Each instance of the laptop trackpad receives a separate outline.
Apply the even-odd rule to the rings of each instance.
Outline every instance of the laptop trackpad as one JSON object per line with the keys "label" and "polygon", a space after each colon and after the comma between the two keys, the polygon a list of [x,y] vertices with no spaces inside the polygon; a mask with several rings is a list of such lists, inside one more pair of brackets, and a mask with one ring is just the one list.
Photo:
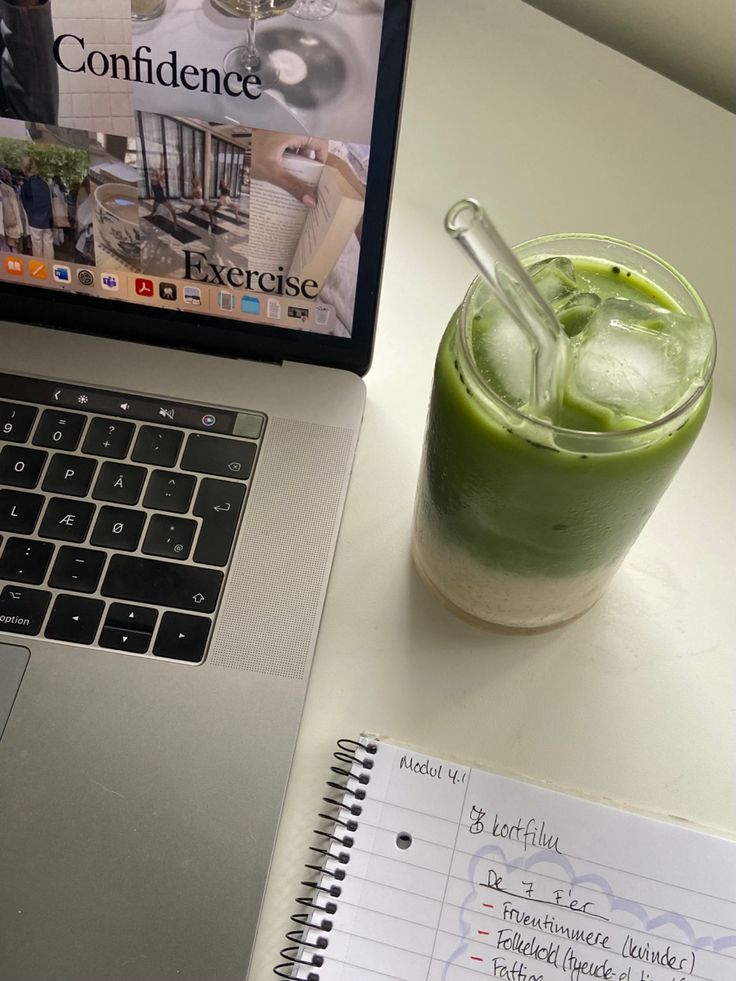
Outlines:
{"label": "laptop trackpad", "polygon": [[0,738],[1,738],[30,656],[28,649],[11,645],[0,643]]}

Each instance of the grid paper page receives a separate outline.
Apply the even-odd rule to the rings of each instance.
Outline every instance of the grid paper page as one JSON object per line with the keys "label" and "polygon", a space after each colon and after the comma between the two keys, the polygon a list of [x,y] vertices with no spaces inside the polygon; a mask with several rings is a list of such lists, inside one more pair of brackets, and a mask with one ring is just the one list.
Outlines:
{"label": "grid paper page", "polygon": [[[360,742],[376,754],[356,753],[374,763],[371,770],[354,763],[347,786],[358,789],[358,774],[369,775],[355,830],[343,843],[344,829],[338,825],[320,885],[333,891],[332,929],[325,933],[319,926],[326,914],[315,913],[306,939],[327,944],[323,949],[306,948],[292,976],[307,981],[481,981],[484,977],[511,981],[733,981],[736,977],[736,842],[431,757],[365,737]],[[345,870],[339,884],[328,872]],[[344,807],[339,816],[346,822],[352,814]],[[346,794],[346,804],[356,806],[355,798]]]}

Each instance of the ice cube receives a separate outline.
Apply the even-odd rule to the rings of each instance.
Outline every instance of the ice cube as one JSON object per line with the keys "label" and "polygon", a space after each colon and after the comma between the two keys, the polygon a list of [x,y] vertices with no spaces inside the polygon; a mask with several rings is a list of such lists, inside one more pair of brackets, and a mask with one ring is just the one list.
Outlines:
{"label": "ice cube", "polygon": [[571,340],[567,390],[573,399],[612,410],[618,414],[646,422],[655,421],[682,402],[708,374],[714,353],[712,326],[696,318],[637,301],[611,298],[597,307],[584,330]]}
{"label": "ice cube", "polygon": [[593,293],[581,293],[575,292],[562,305],[557,307],[555,312],[568,337],[573,337],[582,331],[590,319],[594,311],[601,302],[600,297]]}
{"label": "ice cube", "polygon": [[570,259],[566,257],[552,257],[532,264],[528,269],[529,273],[542,297],[550,304],[554,306],[572,294],[576,289],[576,280],[574,268]]}
{"label": "ice cube", "polygon": [[472,346],[475,363],[481,375],[494,392],[510,404],[519,407],[529,403],[532,377],[532,349],[527,335],[508,312],[494,302],[489,303],[484,316],[477,317],[474,325]]}

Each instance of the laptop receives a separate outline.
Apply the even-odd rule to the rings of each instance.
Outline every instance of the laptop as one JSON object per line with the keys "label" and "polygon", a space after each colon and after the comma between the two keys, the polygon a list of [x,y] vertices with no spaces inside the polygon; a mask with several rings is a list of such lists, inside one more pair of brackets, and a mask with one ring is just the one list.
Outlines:
{"label": "laptop", "polygon": [[364,375],[371,358],[410,15],[410,0],[109,0],[83,9],[72,0],[0,7],[0,976],[15,981],[241,981],[246,976],[298,727],[364,403]]}

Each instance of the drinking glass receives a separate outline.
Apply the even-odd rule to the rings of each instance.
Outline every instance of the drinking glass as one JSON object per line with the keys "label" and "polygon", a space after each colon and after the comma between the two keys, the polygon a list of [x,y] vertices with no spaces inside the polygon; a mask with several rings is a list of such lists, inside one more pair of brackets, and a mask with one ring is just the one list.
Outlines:
{"label": "drinking glass", "polygon": [[166,4],[166,0],[131,0],[131,18],[135,21],[146,21],[155,19],[160,16],[164,12]]}
{"label": "drinking glass", "polygon": [[[683,276],[663,260],[634,245],[601,236],[572,234],[550,236],[523,244],[514,250],[525,265],[559,255],[638,283],[659,298],[655,302],[699,322],[710,338],[708,354],[693,392],[652,422],[592,431],[584,416],[559,426],[533,417],[501,390],[482,328],[497,314],[487,284],[477,277],[444,334],[437,359],[415,510],[413,554],[420,576],[449,609],[472,622],[526,630],[558,625],[581,615],[600,597],[689,450],[707,415],[716,345],[711,319],[699,295]],[[517,362],[507,359],[507,378]]]}
{"label": "drinking glass", "polygon": [[332,15],[337,10],[337,0],[297,0],[292,12],[294,16],[298,17],[305,20],[322,20]]}
{"label": "drinking glass", "polygon": [[276,81],[279,75],[277,66],[269,58],[261,59],[256,42],[256,33],[258,21],[286,13],[295,4],[297,0],[212,0],[213,4],[228,15],[248,19],[245,43],[229,51],[224,60],[225,71],[237,71],[242,75],[257,74],[264,88],[268,87]]}

